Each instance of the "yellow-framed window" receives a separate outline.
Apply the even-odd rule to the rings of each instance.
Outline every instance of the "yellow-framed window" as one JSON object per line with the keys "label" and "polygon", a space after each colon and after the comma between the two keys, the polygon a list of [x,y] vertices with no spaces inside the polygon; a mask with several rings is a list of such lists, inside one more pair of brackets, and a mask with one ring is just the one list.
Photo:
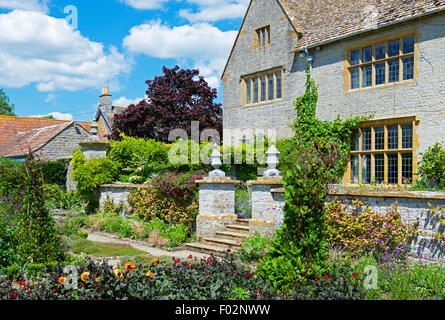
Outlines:
{"label": "yellow-framed window", "polygon": [[261,48],[265,47],[271,43],[270,25],[269,25],[262,27],[255,30],[257,48]]}
{"label": "yellow-framed window", "polygon": [[372,120],[364,122],[358,125],[353,131],[351,139],[351,151],[348,166],[345,174],[344,181],[347,184],[381,184],[396,185],[411,184],[416,179],[415,175],[417,163],[416,149],[417,143],[416,129],[420,120],[415,116],[391,119]]}
{"label": "yellow-framed window", "polygon": [[283,98],[283,68],[260,72],[255,74],[242,77],[242,106],[251,106],[268,103],[280,100]]}
{"label": "yellow-framed window", "polygon": [[349,78],[348,84],[349,90],[356,90],[383,86],[397,83],[410,82],[415,80],[416,70],[416,38],[415,34],[407,34],[402,36],[379,42],[370,43],[356,47],[347,49],[347,67]]}

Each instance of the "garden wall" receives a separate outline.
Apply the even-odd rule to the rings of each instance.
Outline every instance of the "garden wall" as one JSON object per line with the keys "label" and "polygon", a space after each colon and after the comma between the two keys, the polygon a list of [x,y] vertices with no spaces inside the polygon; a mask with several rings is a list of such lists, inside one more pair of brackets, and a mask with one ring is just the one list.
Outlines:
{"label": "garden wall", "polygon": [[107,184],[105,185],[101,185],[99,189],[99,204],[101,208],[107,199],[107,195],[110,200],[113,200],[116,205],[122,202],[129,207],[128,196],[132,190],[139,188],[150,188],[146,185],[130,184]]}
{"label": "garden wall", "polygon": [[[412,224],[418,222],[418,226],[419,232],[414,240],[409,246],[409,255],[416,257],[420,256],[426,259],[435,260],[443,260],[445,256],[445,249],[443,241],[439,239],[439,235],[445,231],[445,226],[443,226],[437,216],[438,214],[444,216],[445,212],[445,193],[441,192],[409,191],[398,191],[354,190],[349,190],[339,189],[330,191],[330,199],[336,198],[346,205],[349,210],[352,210],[351,200],[357,199],[374,210],[380,213],[385,213],[394,205],[396,205],[404,223]],[[443,209],[433,213],[430,209],[439,207]]]}

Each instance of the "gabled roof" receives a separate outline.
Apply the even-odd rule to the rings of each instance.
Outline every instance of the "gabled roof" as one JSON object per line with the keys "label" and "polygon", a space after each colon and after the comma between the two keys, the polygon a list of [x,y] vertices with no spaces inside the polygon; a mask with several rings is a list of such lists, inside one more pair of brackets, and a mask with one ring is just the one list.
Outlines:
{"label": "gabled roof", "polygon": [[30,151],[33,152],[37,151],[49,142],[56,136],[60,134],[65,129],[73,125],[75,122],[71,121],[56,125],[40,128],[18,133],[12,138],[5,143],[0,146],[0,157],[15,157],[26,156]]}
{"label": "gabled roof", "polygon": [[302,32],[302,36],[295,48],[297,49],[319,45],[326,42],[354,35],[356,33],[379,28],[392,23],[398,23],[413,18],[419,17],[423,15],[445,10],[445,0],[322,0],[279,0],[282,4],[290,18],[296,21]]}
{"label": "gabled roof", "polygon": [[[73,122],[69,120],[59,120],[42,118],[30,117],[24,117],[6,116],[0,115],[0,145],[6,142],[12,138],[18,133],[28,131],[34,129],[57,125]],[[102,123],[99,123],[99,131],[98,135],[102,140],[106,140],[105,136],[107,133]],[[86,121],[78,121],[76,122],[89,132],[91,131],[91,126],[92,122]]]}
{"label": "gabled roof", "polygon": [[[294,49],[301,49],[318,45],[328,42],[338,40],[362,32],[386,26],[391,23],[398,23],[410,19],[445,10],[445,0],[271,0],[279,3],[293,27],[300,37]],[[251,0],[245,14],[244,18],[222,74],[221,79],[223,77],[247,15],[253,0]]]}

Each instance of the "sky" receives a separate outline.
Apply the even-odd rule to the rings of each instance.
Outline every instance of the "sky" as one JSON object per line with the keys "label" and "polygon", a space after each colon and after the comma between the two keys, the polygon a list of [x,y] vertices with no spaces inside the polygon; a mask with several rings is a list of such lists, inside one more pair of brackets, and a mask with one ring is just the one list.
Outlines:
{"label": "sky", "polygon": [[222,88],[220,77],[250,0],[32,0],[0,0],[0,85],[15,106],[14,111],[18,116],[45,116],[50,114],[59,119],[92,121],[94,117],[102,87],[108,84],[115,106],[127,106],[144,98],[147,86],[144,82],[162,74],[162,67],[198,68],[211,87],[218,89],[217,102],[222,103]]}

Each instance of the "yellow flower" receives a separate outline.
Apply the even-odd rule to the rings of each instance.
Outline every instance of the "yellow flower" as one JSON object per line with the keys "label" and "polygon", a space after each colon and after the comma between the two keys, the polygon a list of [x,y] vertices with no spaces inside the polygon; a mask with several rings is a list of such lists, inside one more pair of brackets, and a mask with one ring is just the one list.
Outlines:
{"label": "yellow flower", "polygon": [[151,272],[147,272],[147,274],[146,275],[152,279],[154,278],[154,276]]}
{"label": "yellow flower", "polygon": [[155,258],[152,260],[152,264],[155,266],[157,266],[160,262],[161,261],[157,258]]}
{"label": "yellow flower", "polygon": [[131,262],[127,262],[124,266],[127,271],[131,271],[135,269],[135,265]]}
{"label": "yellow flower", "polygon": [[123,277],[122,273],[120,269],[114,269],[113,272],[116,277]]}
{"label": "yellow flower", "polygon": [[62,284],[65,282],[66,278],[64,277],[60,277],[58,281],[61,285]]}
{"label": "yellow flower", "polygon": [[85,272],[81,274],[81,279],[83,282],[87,282],[89,278],[90,273],[89,272]]}

